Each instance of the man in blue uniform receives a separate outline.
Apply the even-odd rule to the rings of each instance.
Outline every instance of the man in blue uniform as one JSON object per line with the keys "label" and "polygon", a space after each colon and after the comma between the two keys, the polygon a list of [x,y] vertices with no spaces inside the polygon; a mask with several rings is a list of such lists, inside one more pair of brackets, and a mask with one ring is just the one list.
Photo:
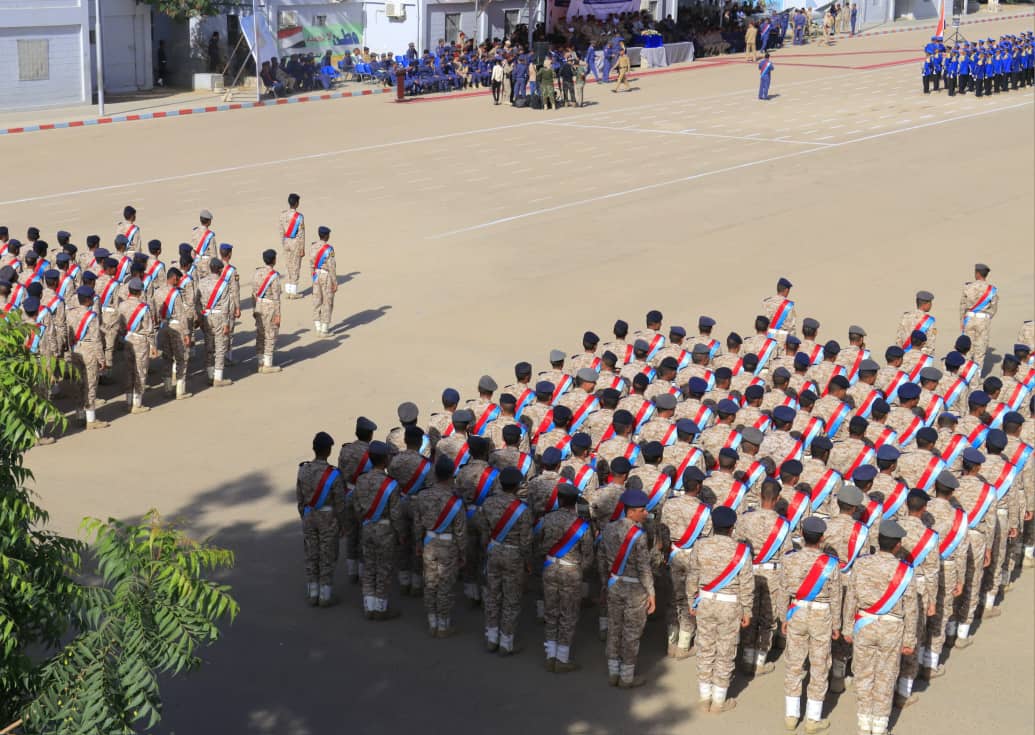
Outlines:
{"label": "man in blue uniform", "polygon": [[759,63],[760,77],[759,100],[769,100],[769,91],[773,68],[769,53],[765,52],[764,58]]}

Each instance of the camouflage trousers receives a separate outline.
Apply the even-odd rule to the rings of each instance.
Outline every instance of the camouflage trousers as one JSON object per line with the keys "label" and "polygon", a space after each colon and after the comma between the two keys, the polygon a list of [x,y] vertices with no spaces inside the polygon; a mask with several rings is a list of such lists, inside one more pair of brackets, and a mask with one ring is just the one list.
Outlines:
{"label": "camouflage trousers", "polygon": [[275,326],[274,321],[276,302],[261,298],[256,301],[256,306],[253,313],[256,324],[256,353],[259,357],[268,358],[271,362],[273,356],[280,327]]}
{"label": "camouflage trousers", "polygon": [[648,598],[646,590],[641,584],[619,580],[608,588],[608,625],[606,647],[606,655],[609,660],[618,660],[625,665],[635,664],[647,616],[646,610]]}
{"label": "camouflage trousers", "polygon": [[544,636],[546,641],[555,641],[560,646],[571,646],[573,641],[581,604],[581,574],[578,565],[566,565],[556,562],[545,569],[542,574],[544,593],[545,625]]}
{"label": "camouflage trousers", "polygon": [[[917,645],[911,655],[901,654],[899,669],[899,676],[910,679],[915,679],[920,669],[919,649],[925,639],[927,623],[927,601],[924,594],[918,592],[917,597],[918,612],[917,619]],[[925,583],[922,577],[918,577],[918,589],[922,589]]]}
{"label": "camouflage trousers", "polygon": [[689,569],[689,559],[690,555],[688,551],[676,551],[668,565],[668,574],[672,589],[672,601],[668,609],[668,624],[670,628],[678,627],[679,633],[686,633],[692,638],[697,628],[697,622],[695,617],[690,615],[689,604],[686,588],[686,579]]}
{"label": "camouflage trousers", "polygon": [[832,615],[829,608],[799,607],[788,622],[786,646],[783,656],[785,661],[784,693],[789,697],[800,697],[805,674],[805,661],[808,660],[809,680],[806,699],[814,701],[824,701],[827,692],[829,671],[831,666],[832,624]]}
{"label": "camouflage trousers", "polygon": [[696,614],[698,629],[696,642],[698,679],[701,684],[709,684],[715,688],[728,689],[734,668],[742,616],[742,606],[738,603],[707,599],[702,599],[698,605]]}
{"label": "camouflage trousers", "polygon": [[283,246],[284,252],[284,260],[287,278],[286,283],[291,284],[298,284],[302,261],[304,253],[304,246],[300,245],[296,245],[291,241],[285,241]]}
{"label": "camouflage trousers", "polygon": [[[160,330],[157,336],[157,345],[163,356],[170,364],[170,375],[173,380],[184,380],[187,374],[188,352],[183,340],[187,331],[180,331],[172,326],[168,325]],[[186,330],[186,324],[183,329]]]}
{"label": "camouflage trousers", "polygon": [[956,599],[955,610],[955,618],[958,623],[969,625],[973,622],[977,606],[979,602],[982,585],[982,580],[985,569],[983,565],[987,541],[984,534],[974,531],[969,531],[968,538],[970,545],[967,556],[967,563],[962,594]]}
{"label": "camouflage trousers", "polygon": [[211,313],[202,318],[202,328],[205,338],[205,344],[206,368],[214,368],[221,371],[224,367],[229,340],[229,336],[223,332],[227,324],[226,315]]}
{"label": "camouflage trousers", "polygon": [[940,656],[946,637],[946,626],[954,613],[955,598],[953,594],[955,588],[959,581],[956,572],[955,564],[946,565],[942,563],[935,609],[935,615],[927,618],[920,616],[925,621],[926,627],[925,635],[918,640],[927,641],[925,646],[934,656]]}
{"label": "camouflage trousers", "polygon": [[360,535],[364,562],[362,578],[362,592],[364,597],[375,597],[379,599],[387,599],[392,585],[395,572],[396,536],[390,522],[386,518],[378,522],[363,526]]}
{"label": "camouflage trousers", "polygon": [[313,320],[326,323],[330,322],[334,304],[335,293],[332,289],[332,283],[329,274],[325,271],[319,270],[312,286],[313,299]]}
{"label": "camouflage trousers", "polygon": [[486,557],[486,579],[485,596],[483,603],[486,629],[498,628],[501,635],[513,636],[521,606],[525,572],[525,563],[517,548],[500,544],[488,551]]}
{"label": "camouflage trousers", "polygon": [[466,543],[465,557],[467,562],[462,572],[465,596],[475,600],[480,599],[480,593],[482,580],[480,572],[483,567],[483,552],[476,533],[468,533]]}
{"label": "camouflage trousers", "polygon": [[104,362],[110,370],[114,368],[114,355],[118,339],[119,325],[117,313],[115,313],[113,308],[111,312],[102,310],[101,317],[101,332],[103,347],[105,358]]}
{"label": "camouflage trousers", "polygon": [[744,647],[753,649],[759,653],[766,653],[770,650],[775,631],[778,614],[776,613],[778,588],[777,577],[778,571],[759,569],[755,573],[754,602],[750,626],[741,630],[740,638]]}
{"label": "camouflage trousers", "polygon": [[980,371],[984,372],[984,361],[988,345],[991,319],[980,316],[971,316],[963,331],[971,340],[971,348],[969,356],[977,365]]}
{"label": "camouflage trousers", "polygon": [[989,574],[986,580],[986,593],[997,593],[1003,582],[1003,573],[1007,554],[1009,523],[1007,509],[998,510],[989,512],[997,512],[998,524],[994,541],[992,545],[992,551],[991,564],[989,568]]}
{"label": "camouflage trousers", "polygon": [[322,585],[331,585],[333,581],[333,574],[338,554],[339,530],[336,515],[332,512],[315,511],[307,514],[302,521],[306,576],[309,583],[317,582]]}
{"label": "camouflage trousers", "polygon": [[[846,668],[848,662],[852,656],[852,644],[845,641],[843,636],[832,642],[831,655],[834,663],[843,663]],[[846,590],[851,572],[848,574],[842,574],[842,584],[840,600],[832,602],[831,604],[839,604],[842,609],[842,621],[848,613],[845,611],[845,600]],[[850,613],[854,616],[854,610]]]}
{"label": "camouflage trousers", "polygon": [[147,382],[147,373],[150,360],[150,346],[146,338],[140,335],[130,334],[125,338],[124,357],[126,367],[125,386],[125,392],[132,392],[142,395],[146,388]]}
{"label": "camouflage trousers", "polygon": [[422,571],[422,559],[416,555],[415,540],[412,531],[413,518],[408,503],[403,503],[403,515],[405,527],[408,531],[399,540],[396,550],[396,565],[399,574],[400,584],[418,589],[422,587],[421,579]]}
{"label": "camouflage trousers", "polygon": [[[360,523],[357,519],[346,514],[344,543],[345,547],[345,557],[347,562],[358,562],[361,558],[360,535]],[[346,497],[347,502],[352,490],[347,490]]]}
{"label": "camouflage trousers", "polygon": [[452,614],[454,603],[454,586],[456,581],[459,563],[459,555],[455,545],[450,541],[433,540],[424,545],[422,555],[424,570],[424,605],[426,614],[449,618]]}
{"label": "camouflage trousers", "polygon": [[78,373],[79,378],[77,382],[78,394],[78,405],[81,410],[95,410],[96,406],[97,387],[101,361],[103,352],[100,345],[81,345],[72,354],[72,363]]}
{"label": "camouflage trousers", "polygon": [[859,715],[884,718],[890,715],[895,688],[898,677],[904,626],[904,620],[886,615],[858,630],[853,639],[853,665],[854,679],[853,688],[857,696],[857,711]]}

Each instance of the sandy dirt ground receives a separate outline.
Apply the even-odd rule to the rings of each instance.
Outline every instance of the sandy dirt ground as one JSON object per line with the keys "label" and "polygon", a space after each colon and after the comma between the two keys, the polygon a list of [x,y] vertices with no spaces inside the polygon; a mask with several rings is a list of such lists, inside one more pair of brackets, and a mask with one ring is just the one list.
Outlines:
{"label": "sandy dirt ground", "polygon": [[[446,642],[428,639],[420,600],[402,599],[403,618],[383,625],[363,621],[359,589],[338,578],[339,606],[315,611],[303,604],[301,535],[293,501],[295,469],[319,429],[347,442],[359,414],[390,430],[399,401],[414,400],[427,418],[444,386],[473,398],[478,375],[489,372],[503,386],[520,359],[544,370],[551,347],[577,352],[583,329],[605,334],[619,316],[639,326],[647,309],[661,308],[668,323],[693,327],[700,313],[718,318],[717,334],[745,333],[779,275],[794,280],[799,315],[820,318],[823,337],[845,340],[848,324],[862,324],[880,354],[918,288],[934,292],[940,356],[957,333],[959,289],[977,260],[989,263],[1002,297],[992,331],[991,370],[1035,309],[1033,96],[1030,88],[986,99],[921,94],[918,50],[929,33],[916,32],[779,51],[770,102],[757,101],[757,69],[736,59],[638,79],[627,95],[589,84],[586,108],[543,112],[492,106],[486,97],[399,105],[384,96],[35,134],[1,140],[0,220],[20,235],[28,225],[72,231],[76,244],[95,232],[110,241],[123,204],[135,204],[145,239],[162,238],[167,256],[188,236],[201,208],[213,210],[218,239],[235,244],[234,259],[247,283],[263,249],[278,245],[277,218],[289,191],[299,192],[311,235],[321,223],[332,227],[341,282],[330,339],[314,338],[309,300],[285,302],[278,375],[256,375],[250,297],[238,333],[233,387],[209,390],[195,362],[189,401],[169,402],[153,390],[149,415],[127,416],[117,388],[102,388],[107,431],[70,434],[29,454],[40,495],[58,529],[74,533],[82,516],[133,518],[153,507],[237,553],[237,567],[228,574],[243,612],[194,677],[167,682],[164,732],[306,734],[421,732],[592,734],[722,732],[735,735],[782,731],[782,673],[733,685],[741,706],[720,718],[695,714],[695,665],[664,660],[664,619],[649,622],[640,662],[652,683],[632,693],[607,688],[603,646],[594,638],[595,611],[585,611],[575,649],[584,670],[562,678],[542,672],[540,633],[527,606],[519,630],[525,653],[505,662],[482,653],[480,612],[457,608],[458,637]],[[1001,733],[1032,732],[1032,575],[1028,573],[1008,599],[1002,617],[979,629],[972,649],[950,655],[949,672],[898,719],[896,733],[971,732],[992,725]],[[853,733],[855,696],[829,697],[834,733]],[[1030,20],[983,25],[972,33],[991,36],[1030,27]]]}

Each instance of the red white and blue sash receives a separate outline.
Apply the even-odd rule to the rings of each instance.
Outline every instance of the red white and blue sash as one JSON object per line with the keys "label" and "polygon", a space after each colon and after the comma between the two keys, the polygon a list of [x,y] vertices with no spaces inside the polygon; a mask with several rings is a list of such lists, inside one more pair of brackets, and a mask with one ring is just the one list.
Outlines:
{"label": "red white and blue sash", "polygon": [[942,453],[941,457],[947,466],[952,466],[962,452],[969,444],[968,438],[961,434],[953,434]]}
{"label": "red white and blue sash", "polygon": [[44,334],[46,330],[46,325],[41,322],[38,317],[35,323],[36,327],[27,337],[24,344],[25,348],[32,354],[38,354],[39,348]]}
{"label": "red white and blue sash", "polygon": [[655,412],[655,406],[649,401],[644,400],[639,409],[634,417],[634,433],[638,433],[645,423],[647,423]]}
{"label": "red white and blue sash", "polygon": [[287,239],[293,239],[299,236],[301,227],[303,221],[303,217],[301,213],[297,211],[293,211],[290,217],[283,236]]}
{"label": "red white and blue sash", "polygon": [[580,518],[576,518],[563,535],[548,551],[544,563],[544,569],[550,566],[556,561],[561,559],[565,556],[575,547],[590,528],[590,524]]}
{"label": "red white and blue sash", "polygon": [[622,361],[622,365],[627,365],[633,361],[634,354],[633,345],[626,344],[624,351],[624,355],[620,356]]}
{"label": "red white and blue sash", "polygon": [[657,352],[665,346],[666,342],[665,338],[661,333],[656,333],[650,343],[647,358],[648,360],[653,359]]}
{"label": "red white and blue sash", "polygon": [[809,508],[811,499],[809,494],[804,492],[796,492],[794,496],[788,505],[786,517],[792,530],[797,528],[804,516],[807,509]]}
{"label": "red white and blue sash", "polygon": [[758,359],[758,364],[753,375],[759,375],[764,369],[769,360],[778,348],[778,344],[775,340],[767,338],[757,353]]}
{"label": "red white and blue sash", "polygon": [[490,403],[485,408],[474,424],[472,431],[477,436],[482,436],[488,423],[496,420],[500,414],[500,410],[498,405]]}
{"label": "red white and blue sash", "polygon": [[133,240],[139,233],[139,227],[131,223],[124,233],[125,237],[131,246]]}
{"label": "red white and blue sash", "polygon": [[784,463],[791,460],[796,460],[800,461],[803,455],[803,450],[804,446],[803,441],[799,439],[794,444],[790,450],[780,462],[776,464],[777,469]]}
{"label": "red white and blue sash", "polygon": [[876,454],[871,446],[864,445],[860,450],[856,457],[853,461],[845,474],[850,480],[858,468],[865,464],[870,464],[874,462]]}
{"label": "red white and blue sash", "polygon": [[630,464],[635,465],[639,461],[641,452],[639,446],[631,442],[627,444],[626,449],[622,452],[622,456],[629,460]]}
{"label": "red white and blue sash", "polygon": [[909,381],[916,383],[922,370],[929,366],[933,365],[933,359],[930,355],[922,354],[908,373]]}
{"label": "red white and blue sash", "polygon": [[677,432],[675,424],[671,424],[666,430],[660,441],[663,447],[673,446],[676,440]]}
{"label": "red white and blue sash", "polygon": [[990,284],[986,284],[985,290],[974,304],[966,312],[963,322],[964,329],[967,327],[974,314],[981,312],[991,305],[997,293],[997,288]]}
{"label": "red white and blue sash", "polygon": [[989,427],[983,423],[979,423],[966,437],[971,446],[978,449],[984,442],[989,431]]}
{"label": "red white and blue sash", "polygon": [[749,487],[745,482],[738,480],[734,480],[731,485],[730,490],[726,498],[719,504],[736,511],[747,494]]}
{"label": "red white and blue sash", "polygon": [[536,445],[538,442],[539,437],[547,434],[555,428],[553,416],[553,408],[547,410],[543,418],[530,439],[531,444]]}
{"label": "red white and blue sash", "polygon": [[551,404],[556,405],[561,396],[565,394],[571,387],[573,383],[571,375],[563,374],[558,380],[551,398]]}
{"label": "red white and blue sash", "polygon": [[752,562],[756,565],[765,564],[770,562],[780,550],[784,543],[791,529],[791,524],[781,516],[777,515],[775,524],[767,538]]}
{"label": "red white and blue sash", "polygon": [[860,417],[869,419],[872,411],[872,406],[875,401],[884,397],[880,390],[872,389],[865,398],[855,410],[855,415]]}
{"label": "red white and blue sash", "polygon": [[63,303],[64,300],[59,293],[55,293],[55,295],[46,305],[42,307],[42,310],[49,312],[51,315],[55,315],[57,306],[59,302]]}
{"label": "red white and blue sash", "polygon": [[825,430],[825,423],[820,417],[811,417],[802,435],[801,442],[805,448],[810,447],[814,439],[818,436]]}
{"label": "red white and blue sash", "polygon": [[69,286],[73,284],[78,275],[81,270],[77,264],[64,273],[58,285],[57,292],[64,298],[68,297],[65,293]]}
{"label": "red white and blue sash", "polygon": [[1016,382],[1012,389],[1003,402],[1007,406],[1014,411],[1018,411],[1031,387],[1021,382]]}
{"label": "red white and blue sash", "polygon": [[610,372],[610,377],[606,378],[602,376],[598,378],[597,385],[598,390],[609,388],[623,392],[626,388],[626,381],[619,375]]}
{"label": "red white and blue sash", "polygon": [[916,486],[926,492],[933,486],[938,475],[947,468],[945,462],[937,455],[933,455],[921,476],[918,480]]}
{"label": "red white and blue sash", "polygon": [[938,534],[931,528],[925,528],[915,546],[910,550],[906,552],[907,559],[914,568],[918,567],[923,564],[928,555],[938,546]]}
{"label": "red white and blue sash", "polygon": [[[451,525],[457,514],[463,506],[462,500],[456,496],[451,496],[443,507],[430,533],[439,534],[444,533]],[[425,537],[424,542],[425,544],[434,539],[429,535]]]}
{"label": "red white and blue sash", "polygon": [[44,273],[48,264],[46,260],[42,259],[39,259],[36,265],[25,281],[25,285],[29,285],[35,282],[42,280],[42,273]]}
{"label": "red white and blue sash", "polygon": [[117,267],[115,276],[114,277],[119,283],[123,283],[129,274],[132,263],[132,259],[127,256],[123,256]]}
{"label": "red white and blue sash", "polygon": [[576,487],[580,494],[582,494],[595,474],[595,469],[593,465],[586,463],[579,468],[575,473],[571,483]]}
{"label": "red white and blue sash", "polygon": [[165,267],[164,263],[156,258],[145,274],[144,285],[145,290],[149,288],[157,276]]}
{"label": "red white and blue sash", "polygon": [[495,525],[490,535],[490,540],[487,547],[487,551],[492,551],[496,545],[504,543],[507,536],[517,522],[527,509],[527,505],[519,499],[515,499],[506,509],[503,514]]}
{"label": "red white and blue sash", "polygon": [[360,475],[372,469],[373,466],[369,456],[369,450],[364,452],[356,466],[350,479],[348,485],[353,486]]}
{"label": "red white and blue sash", "polygon": [[862,361],[870,357],[870,350],[859,348],[861,349],[857,349],[857,354],[851,366],[847,368],[847,377],[852,385],[858,381],[858,372]]}
{"label": "red white and blue sash", "polygon": [[974,380],[974,379],[980,376],[980,367],[972,360],[968,359],[962,367],[956,373],[965,380],[969,386]]}
{"label": "red white and blue sash", "polygon": [[527,476],[529,472],[534,466],[534,461],[532,456],[523,452],[519,452],[516,466],[522,474],[523,476]]}
{"label": "red white and blue sash", "polygon": [[706,391],[707,392],[714,390],[715,386],[715,376],[713,371],[705,369],[700,377],[705,381],[707,386]]}
{"label": "red white and blue sash", "polygon": [[553,446],[561,452],[562,459],[566,459],[571,456],[571,446],[572,434],[564,434],[559,441],[556,442]]}
{"label": "red white and blue sash", "polygon": [[891,442],[893,446],[898,444],[898,433],[889,427],[884,427],[879,435],[873,442],[874,449],[877,450],[886,443]]}
{"label": "red white and blue sash", "polygon": [[764,479],[766,473],[764,465],[757,461],[753,461],[744,472],[744,476],[743,483],[749,488]]}
{"label": "red white and blue sash", "polygon": [[926,407],[923,407],[925,424],[928,426],[932,425],[939,414],[944,412],[946,405],[944,399],[937,394],[933,394],[928,402]]}
{"label": "red white and blue sash", "polygon": [[422,457],[418,465],[410,479],[401,487],[401,492],[404,497],[409,496],[413,490],[423,488],[427,478],[432,468],[432,463],[427,459]]}
{"label": "red white and blue sash", "polygon": [[614,585],[619,577],[623,576],[628,561],[630,557],[635,543],[644,533],[642,529],[634,525],[629,528],[612,564],[607,583],[608,588]]}
{"label": "red white and blue sash", "polygon": [[515,411],[515,419],[520,418],[524,410],[535,401],[535,396],[534,391],[526,388],[517,399]]}
{"label": "red white and blue sash", "polygon": [[812,488],[811,499],[811,506],[813,511],[818,510],[827,500],[834,488],[843,478],[836,470],[829,468],[817,479]]}
{"label": "red white and blue sash", "polygon": [[924,427],[925,423],[923,418],[918,416],[913,416],[908,426],[902,432],[899,436],[898,441],[899,447],[903,448],[912,443],[920,429]]}
{"label": "red white and blue sash", "polygon": [[141,302],[135,308],[127,322],[127,333],[135,333],[142,322],[149,309],[148,304]]}
{"label": "red white and blue sash", "polygon": [[939,546],[939,554],[942,560],[947,560],[966,537],[968,526],[966,520],[966,514],[961,510],[956,508],[952,524],[947,534],[941,540]]}
{"label": "red white and blue sash", "polygon": [[652,511],[663,500],[671,485],[671,479],[667,474],[661,473],[657,477],[648,494],[648,501],[646,507],[646,511]]}
{"label": "red white and blue sash", "polygon": [[[714,593],[718,593],[732,582],[738,575],[745,564],[750,563],[750,549],[745,543],[738,543],[731,561],[715,579],[701,586],[701,591]],[[695,610],[700,601],[699,593],[694,600],[692,605]]]}
{"label": "red white and blue sash", "polygon": [[875,621],[876,617],[888,614],[898,603],[904,595],[914,576],[914,570],[911,565],[903,561],[899,561],[895,572],[889,585],[881,597],[874,604],[869,607],[857,612],[855,616],[854,634],[858,634],[860,630]]}
{"label": "red white and blue sash", "polygon": [[394,491],[399,487],[397,482],[393,479],[389,477],[385,477],[381,483],[375,496],[363,517],[362,522],[363,527],[380,521],[391,497]]}
{"label": "red white and blue sash", "polygon": [[978,497],[973,507],[967,513],[968,529],[975,529],[982,521],[996,499],[996,491],[989,483],[982,483],[982,487]]}
{"label": "red white and blue sash", "polygon": [[895,375],[888,384],[884,390],[884,392],[889,401],[897,398],[897,392],[899,387],[909,381],[909,377],[903,370],[898,370]]}
{"label": "red white and blue sash", "polygon": [[870,529],[881,517],[882,513],[882,504],[874,500],[869,500],[862,510],[860,521]]}
{"label": "red white and blue sash", "polygon": [[592,412],[598,410],[600,406],[599,401],[596,396],[591,394],[586,397],[583,402],[573,414],[570,426],[569,431],[573,432],[581,426]]}
{"label": "red white and blue sash", "polygon": [[946,407],[950,407],[956,403],[962,395],[968,384],[962,378],[958,377],[945,393],[944,400]]}
{"label": "red white and blue sash", "polygon": [[173,313],[176,301],[180,294],[180,289],[175,287],[170,289],[162,304],[160,311],[160,318],[163,327],[164,327],[170,316]]}
{"label": "red white and blue sash", "polygon": [[[1001,428],[1005,414],[1011,410],[1011,407],[1005,403],[997,402],[995,406],[990,410],[986,410],[989,416],[989,421],[988,425],[990,429],[996,429]],[[1022,386],[1017,386],[1015,387],[1019,388]]]}
{"label": "red white and blue sash", "polygon": [[811,602],[816,599],[833,573],[837,569],[838,561],[835,557],[820,553],[796,592],[793,600],[790,604],[785,618],[787,622],[793,617],[799,606],[794,602]]}
{"label": "red white and blue sash", "polygon": [[717,340],[713,339],[708,339],[705,343],[709,350],[709,359],[714,359],[721,347],[721,343]]}
{"label": "red white and blue sash", "polygon": [[818,365],[822,360],[823,354],[822,356],[823,345],[819,344],[815,344],[810,354],[809,353],[810,365],[813,366]]}
{"label": "red white and blue sash", "polygon": [[783,299],[780,304],[776,309],[770,321],[770,329],[775,330],[782,330],[787,318],[794,307],[794,302],[788,299]]}
{"label": "red white and blue sash", "polygon": [[83,339],[97,315],[93,310],[87,310],[84,314],[76,328],[74,335],[74,343],[77,344]]}
{"label": "red white and blue sash", "polygon": [[827,433],[828,437],[834,437],[844,422],[852,412],[851,406],[846,402],[841,401],[830,416],[827,422]]}
{"label": "red white and blue sash", "polygon": [[859,522],[853,522],[853,527],[848,540],[847,555],[847,559],[840,564],[841,571],[845,573],[849,572],[854,563],[865,546],[868,537],[869,527]]}
{"label": "red white and blue sash", "polygon": [[892,518],[906,501],[909,490],[908,486],[904,483],[898,482],[883,503],[883,511],[882,516],[884,520],[888,520]]}
{"label": "red white and blue sash", "polygon": [[832,379],[837,376],[845,376],[847,371],[844,367],[838,364],[835,364],[820,393],[820,397],[825,397],[829,392]]}
{"label": "red white and blue sash", "polygon": [[710,519],[711,515],[710,507],[704,503],[699,503],[687,527],[677,541],[673,542],[671,550],[667,560],[671,561],[677,551],[682,550],[689,550],[697,540]]}
{"label": "red white and blue sash", "polygon": [[766,414],[761,414],[752,424],[753,427],[764,433],[771,427],[772,421],[771,417]]}
{"label": "red white and blue sash", "polygon": [[1005,495],[1009,491],[1019,472],[1019,468],[1009,463],[1004,461],[1003,466],[998,476],[991,484],[996,490],[996,494],[997,500],[1002,500]]}
{"label": "red white and blue sash", "polygon": [[738,357],[734,364],[730,368],[731,372],[734,377],[740,374],[743,370],[743,359]]}
{"label": "red white and blue sash", "polygon": [[229,283],[229,269],[224,269],[216,283],[202,311],[202,316],[207,316],[221,299],[227,288]]}
{"label": "red white and blue sash", "polygon": [[[1015,377],[1015,379],[1022,384],[1029,390],[1035,389],[1035,368],[1029,368],[1027,373],[1022,377]],[[1035,364],[1035,357],[1029,357],[1028,364],[1031,365]]]}
{"label": "red white and blue sash", "polygon": [[639,372],[647,377],[649,383],[653,383],[657,376],[657,373],[654,367],[648,364],[647,364]]}
{"label": "red white and blue sash", "polygon": [[919,320],[912,330],[907,333],[901,346],[904,352],[908,352],[912,349],[911,338],[912,332],[919,331],[926,335],[933,326],[935,322],[935,318],[925,313]]}
{"label": "red white and blue sash", "polygon": [[314,260],[312,279],[315,283],[317,279],[319,270],[323,269],[324,266],[329,257],[333,254],[333,248],[328,244],[324,244],[317,253]]}
{"label": "red white and blue sash", "polygon": [[700,459],[700,463],[703,467],[703,460],[704,456],[702,451],[696,447],[691,446],[686,453],[676,470],[674,484],[676,490],[683,490],[683,474],[688,467],[692,464],[696,464]]}
{"label": "red white and blue sash", "polygon": [[256,298],[260,299],[264,298],[268,290],[274,281],[279,277],[279,273],[275,270],[271,270],[266,275],[263,281],[256,292]]}
{"label": "red white and blue sash", "polygon": [[332,488],[334,481],[340,474],[336,467],[328,466],[324,471],[309,502],[303,509],[303,515],[307,516],[310,512],[318,510],[324,506]]}
{"label": "red white and blue sash", "polygon": [[772,71],[773,65],[771,61],[767,59],[764,62],[760,70],[760,75],[764,77]]}
{"label": "red white and blue sash", "polygon": [[1018,446],[1011,456],[1008,458],[1008,462],[1018,468],[1018,471],[1022,471],[1029,460],[1033,452],[1033,447],[1019,441]]}
{"label": "red white and blue sash", "polygon": [[692,357],[691,353],[684,349],[682,349],[677,360],[677,372],[684,370],[692,364]]}
{"label": "red white and blue sash", "polygon": [[699,407],[692,419],[702,432],[712,420],[714,413],[710,407],[702,403]]}

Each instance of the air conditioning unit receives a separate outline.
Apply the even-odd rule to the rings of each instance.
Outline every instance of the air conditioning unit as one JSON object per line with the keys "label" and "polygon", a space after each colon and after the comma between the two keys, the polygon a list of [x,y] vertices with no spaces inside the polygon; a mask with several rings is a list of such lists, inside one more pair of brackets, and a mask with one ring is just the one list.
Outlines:
{"label": "air conditioning unit", "polygon": [[386,16],[390,18],[405,18],[405,8],[403,2],[387,2],[385,6]]}

